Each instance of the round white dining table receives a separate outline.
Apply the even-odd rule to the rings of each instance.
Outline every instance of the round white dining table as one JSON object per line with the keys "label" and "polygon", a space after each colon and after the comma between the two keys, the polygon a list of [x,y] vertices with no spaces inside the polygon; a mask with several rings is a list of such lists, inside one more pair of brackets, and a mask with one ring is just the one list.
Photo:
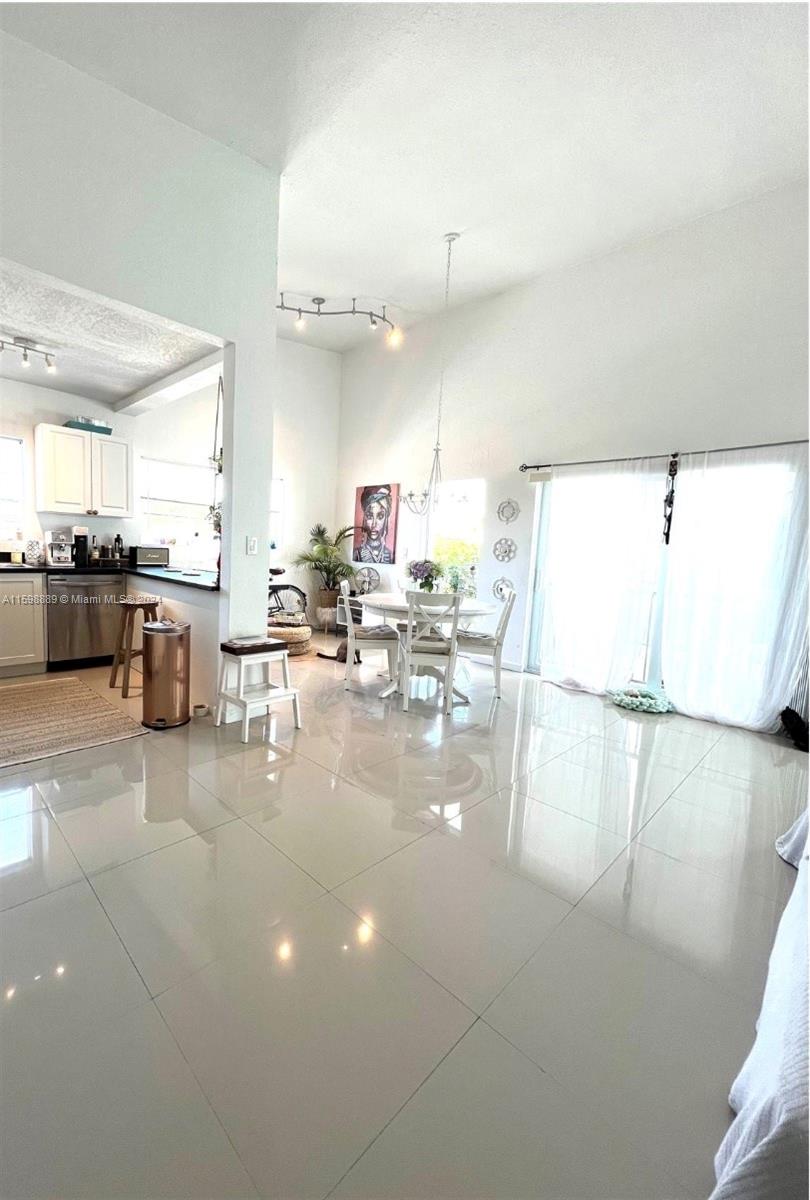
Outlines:
{"label": "round white dining table", "polygon": [[[359,594],[353,599],[369,612],[381,614],[385,619],[402,619],[408,616],[408,602],[404,593],[380,593]],[[496,610],[497,606],[464,596],[460,606],[460,621],[466,624],[474,618],[493,614]],[[427,607],[430,602],[430,593],[424,593],[423,601]]]}
{"label": "round white dining table", "polygon": [[[404,593],[385,593],[380,592],[358,595],[353,598],[365,611],[381,615],[384,621],[407,619],[409,608],[408,602]],[[464,596],[461,602],[459,616],[460,623],[466,628],[474,618],[494,614],[497,606]],[[387,698],[396,693],[398,687],[396,683],[390,683],[380,694],[380,699]],[[469,703],[469,698],[454,685],[453,691],[465,703]],[[421,667],[419,673],[434,674],[436,669],[430,667]],[[424,605],[429,607],[430,593],[424,593]]]}

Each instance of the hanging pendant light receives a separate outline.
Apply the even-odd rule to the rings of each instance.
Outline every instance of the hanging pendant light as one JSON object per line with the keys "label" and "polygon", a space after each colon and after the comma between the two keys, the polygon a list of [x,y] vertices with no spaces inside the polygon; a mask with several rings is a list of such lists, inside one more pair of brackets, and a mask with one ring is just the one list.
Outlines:
{"label": "hanging pendant light", "polygon": [[434,447],[432,466],[426,488],[417,494],[412,490],[403,495],[402,499],[412,513],[418,516],[424,516],[430,509],[435,507],[438,500],[438,494],[442,479],[440,441],[444,384],[446,365],[446,348],[447,316],[449,305],[452,250],[453,244],[459,238],[460,234],[451,232],[444,236],[447,247],[444,306],[444,318],[441,341],[441,358],[438,393],[436,440]]}

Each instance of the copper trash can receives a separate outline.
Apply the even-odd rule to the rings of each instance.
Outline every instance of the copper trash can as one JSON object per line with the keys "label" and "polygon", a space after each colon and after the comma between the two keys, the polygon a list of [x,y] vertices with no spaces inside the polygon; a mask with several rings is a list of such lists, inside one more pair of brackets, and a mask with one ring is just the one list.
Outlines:
{"label": "copper trash can", "polygon": [[155,729],[173,728],[188,723],[190,719],[189,702],[190,680],[190,648],[191,626],[187,621],[156,620],[143,623],[143,725]]}

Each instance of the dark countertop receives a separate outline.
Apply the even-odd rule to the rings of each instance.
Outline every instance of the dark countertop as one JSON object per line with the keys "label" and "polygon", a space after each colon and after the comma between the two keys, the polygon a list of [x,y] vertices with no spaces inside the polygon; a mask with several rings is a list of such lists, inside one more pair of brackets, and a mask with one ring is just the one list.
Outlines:
{"label": "dark countertop", "polygon": [[219,591],[216,571],[203,571],[191,576],[184,575],[181,570],[173,570],[162,567],[153,567],[145,566],[134,568],[127,565],[112,565],[80,567],[52,565],[42,565],[36,566],[25,564],[0,563],[0,574],[37,572],[47,574],[116,575],[133,575],[168,583],[210,591]]}

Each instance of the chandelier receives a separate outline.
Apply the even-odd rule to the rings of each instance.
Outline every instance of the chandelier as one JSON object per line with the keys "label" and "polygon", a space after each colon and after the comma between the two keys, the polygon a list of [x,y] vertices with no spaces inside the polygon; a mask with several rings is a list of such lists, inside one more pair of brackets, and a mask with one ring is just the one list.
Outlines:
{"label": "chandelier", "polygon": [[418,516],[425,516],[431,508],[435,508],[442,479],[440,441],[443,397],[446,362],[446,319],[449,306],[452,245],[459,238],[460,234],[452,232],[443,236],[447,246],[444,304],[444,317],[441,340],[441,360],[438,392],[436,438],[431,469],[427,485],[421,492],[417,493],[411,490],[403,495],[402,499],[412,513]]}

